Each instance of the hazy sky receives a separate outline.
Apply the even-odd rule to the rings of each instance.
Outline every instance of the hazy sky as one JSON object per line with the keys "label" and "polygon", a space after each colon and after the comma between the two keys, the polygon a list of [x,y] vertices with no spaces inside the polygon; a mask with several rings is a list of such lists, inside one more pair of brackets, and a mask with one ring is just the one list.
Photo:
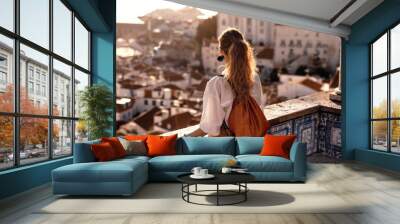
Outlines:
{"label": "hazy sky", "polygon": [[[178,4],[176,3],[163,0],[146,0],[142,1],[134,0],[117,0],[117,22],[130,23],[141,23],[140,19],[138,17],[146,14],[154,10],[159,9],[165,8],[178,9],[185,7],[185,5]],[[201,9],[202,13],[208,16],[211,16],[217,13],[212,11]]]}

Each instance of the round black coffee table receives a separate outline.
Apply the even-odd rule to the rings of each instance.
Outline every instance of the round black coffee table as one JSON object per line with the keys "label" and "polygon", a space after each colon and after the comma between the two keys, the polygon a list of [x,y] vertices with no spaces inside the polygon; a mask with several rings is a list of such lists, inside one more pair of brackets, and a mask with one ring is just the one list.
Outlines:
{"label": "round black coffee table", "polygon": [[[213,174],[215,177],[211,179],[194,179],[190,177],[191,173],[187,174],[178,175],[177,180],[182,183],[182,199],[189,203],[201,205],[215,205],[219,206],[228,205],[232,205],[244,202],[247,200],[247,193],[249,190],[247,186],[247,183],[254,181],[255,177],[251,174],[235,173],[224,174],[220,173]],[[216,197],[216,204],[206,204],[194,202],[190,200],[190,196]],[[240,199],[236,201],[228,203],[221,203],[221,197],[231,197],[233,196],[240,196]],[[213,190],[198,190],[197,185],[215,185],[217,189]],[[237,190],[228,190],[220,189],[220,185],[234,185],[238,186]],[[190,190],[190,186],[195,186],[195,190],[193,191]],[[216,194],[205,194],[210,192],[214,192]]]}

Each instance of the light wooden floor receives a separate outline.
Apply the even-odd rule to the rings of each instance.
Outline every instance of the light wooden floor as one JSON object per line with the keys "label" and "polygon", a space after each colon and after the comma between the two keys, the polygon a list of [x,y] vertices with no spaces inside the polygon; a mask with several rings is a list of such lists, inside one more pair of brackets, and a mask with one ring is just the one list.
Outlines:
{"label": "light wooden floor", "polygon": [[316,183],[323,186],[338,195],[346,201],[362,201],[368,205],[358,214],[235,214],[123,214],[34,214],[35,209],[53,200],[49,186],[44,186],[13,198],[0,202],[0,223],[26,223],[30,224],[71,223],[82,223],[87,224],[91,223],[120,224],[127,224],[131,223],[144,224],[209,224],[215,224],[226,223],[230,224],[277,223],[300,223],[304,224],[323,223],[338,223],[342,224],[351,223],[359,223],[400,224],[400,174],[393,173],[355,163],[345,163],[341,164],[311,164],[309,174],[309,182]]}

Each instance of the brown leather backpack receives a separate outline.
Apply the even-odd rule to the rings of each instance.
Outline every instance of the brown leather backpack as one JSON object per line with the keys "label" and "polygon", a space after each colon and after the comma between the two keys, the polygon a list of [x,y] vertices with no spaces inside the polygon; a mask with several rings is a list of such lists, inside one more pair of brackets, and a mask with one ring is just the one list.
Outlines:
{"label": "brown leather backpack", "polygon": [[228,125],[224,119],[220,132],[220,136],[251,136],[260,137],[265,135],[270,126],[263,112],[260,107],[252,96],[248,95],[239,99],[236,97],[233,102],[232,107],[228,120]]}

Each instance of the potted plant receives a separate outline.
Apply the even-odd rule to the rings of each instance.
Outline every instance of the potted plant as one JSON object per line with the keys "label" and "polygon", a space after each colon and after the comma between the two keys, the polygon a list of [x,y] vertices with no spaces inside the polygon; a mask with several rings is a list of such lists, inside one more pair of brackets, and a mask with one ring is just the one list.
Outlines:
{"label": "potted plant", "polygon": [[107,86],[100,84],[96,84],[85,88],[80,94],[80,100],[79,105],[82,111],[81,116],[82,121],[79,122],[79,124],[84,124],[87,129],[87,132],[89,140],[97,139],[103,137],[111,135],[107,130],[111,127],[112,123],[112,117],[113,113],[111,108],[113,107],[113,97],[111,92]]}

